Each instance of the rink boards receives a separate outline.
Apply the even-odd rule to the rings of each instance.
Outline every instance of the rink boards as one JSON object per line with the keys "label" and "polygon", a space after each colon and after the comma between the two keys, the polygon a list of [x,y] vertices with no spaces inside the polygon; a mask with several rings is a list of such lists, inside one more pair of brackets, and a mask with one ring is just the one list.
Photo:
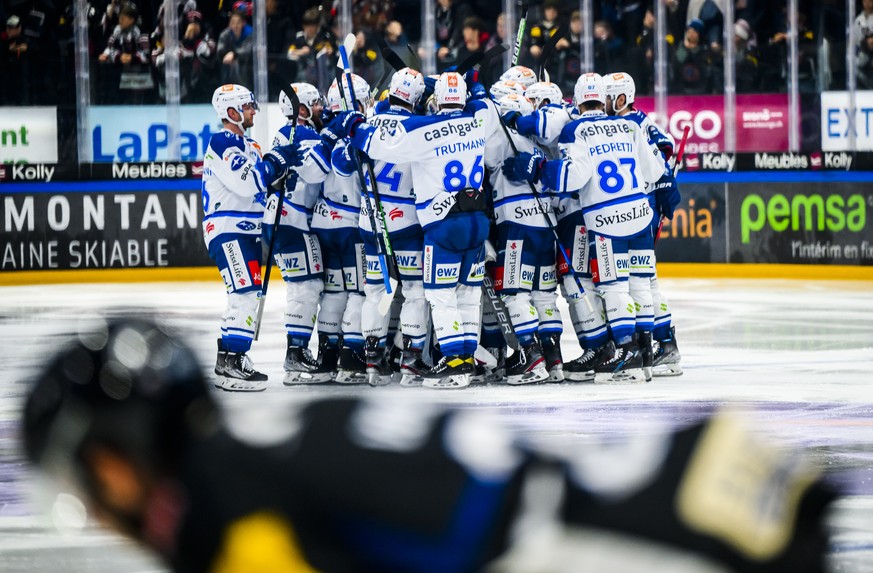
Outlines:
{"label": "rink boards", "polygon": [[[657,252],[664,276],[754,276],[812,278],[873,278],[873,232],[868,220],[873,203],[873,172],[795,170],[791,171],[719,172],[698,171],[680,173],[682,200],[672,221],[665,221]],[[162,178],[158,179],[20,183],[7,181],[0,186],[0,284],[29,284],[45,282],[80,282],[217,279],[202,238],[201,180],[194,178]]]}

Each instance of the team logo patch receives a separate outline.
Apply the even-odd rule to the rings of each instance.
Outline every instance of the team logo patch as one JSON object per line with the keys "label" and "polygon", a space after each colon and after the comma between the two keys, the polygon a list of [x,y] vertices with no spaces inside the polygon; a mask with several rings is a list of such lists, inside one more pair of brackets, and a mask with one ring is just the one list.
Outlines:
{"label": "team logo patch", "polygon": [[237,171],[245,165],[247,160],[244,156],[240,155],[236,155],[231,159],[230,166],[232,171]]}
{"label": "team logo patch", "polygon": [[397,219],[397,218],[401,218],[405,217],[403,211],[399,208],[395,207],[390,210],[388,214],[389,218],[393,221]]}
{"label": "team logo patch", "polygon": [[257,228],[256,224],[249,221],[240,221],[235,226],[244,231],[249,231],[253,230]]}

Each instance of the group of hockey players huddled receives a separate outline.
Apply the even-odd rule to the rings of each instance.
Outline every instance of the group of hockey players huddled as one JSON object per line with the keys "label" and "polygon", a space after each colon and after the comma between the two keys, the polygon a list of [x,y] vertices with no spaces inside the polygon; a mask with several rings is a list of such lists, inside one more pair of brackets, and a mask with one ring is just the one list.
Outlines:
{"label": "group of hockey players huddled", "polygon": [[[550,381],[641,382],[682,373],[669,308],[657,285],[654,248],[661,218],[671,218],[680,198],[671,163],[674,141],[634,106],[634,80],[626,73],[580,75],[569,105],[556,84],[538,80],[532,69],[515,65],[486,91],[473,73],[446,72],[430,78],[408,67],[396,72],[381,102],[362,78],[351,73],[333,83],[325,97],[310,83],[292,84],[296,99],[282,91],[278,105],[289,119],[265,154],[246,134],[258,107],[251,91],[237,84],[218,87],[212,102],[225,128],[212,137],[203,166],[204,235],[211,258],[218,264],[228,292],[215,371],[218,387],[233,391],[263,391],[268,377],[256,370],[247,355],[255,335],[262,294],[261,261],[270,254],[285,283],[285,385],[329,383],[385,385],[399,378],[401,385],[459,389],[475,382],[522,384]],[[561,352],[562,318],[557,305],[558,287],[567,302],[582,356],[565,362]],[[264,211],[271,198],[282,198],[275,225]],[[318,355],[308,349],[317,330]]]}

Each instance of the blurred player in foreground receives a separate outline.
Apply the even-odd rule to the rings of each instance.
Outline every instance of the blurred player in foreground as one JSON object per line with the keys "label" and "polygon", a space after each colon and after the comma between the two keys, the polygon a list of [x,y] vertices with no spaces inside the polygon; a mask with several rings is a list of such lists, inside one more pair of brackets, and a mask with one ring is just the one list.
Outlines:
{"label": "blurred player in foreground", "polygon": [[394,403],[388,395],[314,402],[302,407],[290,437],[271,446],[250,446],[229,434],[191,350],[156,325],[140,321],[113,322],[76,336],[40,375],[26,402],[23,424],[24,445],[29,459],[60,481],[67,481],[104,522],[153,549],[178,572],[440,571],[537,572],[580,571],[823,572],[827,537],[822,518],[834,496],[803,461],[790,452],[768,445],[729,414],[719,414],[669,436],[639,436],[627,447],[587,449],[559,459],[519,446],[480,409],[447,411],[429,404]]}

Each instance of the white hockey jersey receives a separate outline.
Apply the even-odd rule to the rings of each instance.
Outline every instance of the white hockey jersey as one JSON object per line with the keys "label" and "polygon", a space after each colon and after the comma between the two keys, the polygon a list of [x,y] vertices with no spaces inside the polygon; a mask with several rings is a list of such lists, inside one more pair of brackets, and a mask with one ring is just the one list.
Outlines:
{"label": "white hockey jersey", "polygon": [[[374,160],[373,167],[377,187],[384,211],[387,228],[390,233],[401,232],[419,225],[416,209],[412,175],[413,163],[396,163],[383,160]],[[374,127],[384,127],[389,130],[396,129],[399,124],[413,117],[411,113],[397,106],[393,106],[384,112],[378,113],[366,121]],[[374,233],[366,203],[362,203],[359,225],[365,233]],[[369,172],[367,175],[369,205],[375,206]],[[380,217],[376,212],[375,218],[379,221]],[[379,228],[377,223],[377,232],[380,232]]]}
{"label": "white hockey jersey", "polygon": [[[491,137],[486,144],[486,163],[489,173],[489,181],[492,187],[494,215],[496,224],[508,223],[532,228],[541,229],[548,227],[544,214],[528,183],[524,182],[519,183],[508,180],[503,173],[502,166],[505,159],[515,155],[501,127],[500,132]],[[543,155],[529,138],[520,135],[510,128],[509,132],[518,151]],[[549,194],[541,193],[541,200],[554,225],[555,220],[550,207],[551,199]]]}
{"label": "white hockey jersey", "polygon": [[481,189],[485,176],[485,143],[499,127],[499,117],[492,101],[478,100],[472,102],[462,111],[446,111],[430,116],[412,116],[393,128],[382,126],[372,129],[360,126],[351,141],[373,159],[399,163],[413,162],[412,173],[418,218],[423,229],[445,218],[457,201],[457,193],[464,189]]}
{"label": "white hockey jersey", "polygon": [[349,160],[348,154],[351,150],[346,139],[338,142],[332,152],[332,169],[323,183],[321,195],[314,207],[310,227],[317,229],[357,228],[361,207],[361,188],[356,170],[348,168]]}
{"label": "white hockey jersey", "polygon": [[229,233],[259,235],[264,212],[263,197],[267,190],[260,167],[261,157],[260,147],[253,139],[222,130],[212,136],[205,154],[201,189],[204,213],[202,228],[207,247],[218,236]]}
{"label": "white hockey jersey", "polygon": [[[289,226],[304,232],[309,230],[309,222],[312,216],[313,209],[318,199],[322,183],[330,172],[330,159],[318,133],[310,126],[297,124],[294,135],[294,140],[300,147],[303,152],[303,162],[301,166],[293,168],[299,175],[294,189],[286,189],[282,219],[280,221],[280,226]],[[273,147],[290,143],[291,128],[289,124],[279,129],[273,141]]]}
{"label": "white hockey jersey", "polygon": [[562,159],[549,162],[544,170],[543,181],[548,187],[563,193],[578,191],[586,226],[591,231],[611,237],[626,237],[636,234],[651,223],[652,212],[646,193],[646,186],[654,183],[667,172],[661,154],[650,143],[646,133],[637,123],[621,117],[610,117],[601,111],[588,111],[565,127],[559,140]]}
{"label": "white hockey jersey", "polygon": [[557,104],[549,104],[536,110],[525,118],[519,120],[520,123],[528,123],[527,130],[522,129],[522,132],[530,131],[535,141],[545,152],[547,158],[555,159],[560,157],[559,138],[562,131],[567,124],[579,117],[574,107]]}

